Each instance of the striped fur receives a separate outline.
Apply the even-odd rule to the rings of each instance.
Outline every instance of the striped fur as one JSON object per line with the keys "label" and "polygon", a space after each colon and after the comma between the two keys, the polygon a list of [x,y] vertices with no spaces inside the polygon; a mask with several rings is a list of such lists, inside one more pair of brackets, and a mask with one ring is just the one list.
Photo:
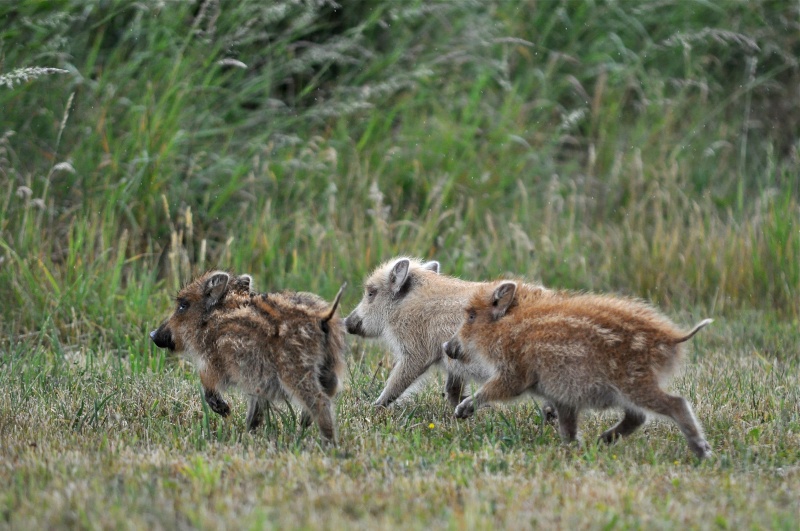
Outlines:
{"label": "striped fur", "polygon": [[292,400],[304,408],[303,425],[315,420],[325,440],[335,444],[336,438],[332,399],[337,394],[344,366],[343,355],[345,345],[343,321],[335,312],[341,295],[341,288],[332,306],[313,293],[290,292],[255,294],[250,289],[250,278],[245,275],[238,277],[226,272],[213,271],[200,276],[180,291],[177,296],[178,308],[151,336],[156,345],[184,355],[192,361],[198,370],[208,404],[218,414],[227,416],[231,410],[220,394],[229,387],[240,388],[248,397],[247,427],[251,430],[259,426],[263,419],[263,408],[270,401]]}

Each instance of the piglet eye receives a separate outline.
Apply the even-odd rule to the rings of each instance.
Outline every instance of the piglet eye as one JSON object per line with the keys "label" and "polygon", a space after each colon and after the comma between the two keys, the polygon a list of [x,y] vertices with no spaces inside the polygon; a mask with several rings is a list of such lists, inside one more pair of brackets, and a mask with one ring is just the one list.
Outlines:
{"label": "piglet eye", "polygon": [[469,310],[467,314],[467,322],[469,323],[473,323],[476,317],[476,312],[473,310]]}
{"label": "piglet eye", "polygon": [[377,289],[375,288],[368,288],[367,290],[367,294],[370,299],[374,298],[377,293]]}
{"label": "piglet eye", "polygon": [[178,312],[182,312],[188,309],[189,307],[189,301],[185,300],[179,300],[178,303]]}

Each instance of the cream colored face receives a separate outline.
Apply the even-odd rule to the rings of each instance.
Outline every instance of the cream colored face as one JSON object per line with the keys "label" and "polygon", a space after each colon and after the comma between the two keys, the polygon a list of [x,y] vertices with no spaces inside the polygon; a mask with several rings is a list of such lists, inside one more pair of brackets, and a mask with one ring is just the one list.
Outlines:
{"label": "cream colored face", "polygon": [[387,295],[387,289],[385,285],[381,285],[380,279],[375,279],[373,275],[365,285],[363,297],[358,305],[345,320],[346,327],[349,333],[368,338],[374,338],[382,336],[388,320],[390,305],[390,301]]}
{"label": "cream colored face", "polygon": [[386,338],[390,315],[401,305],[406,293],[412,289],[414,270],[422,268],[439,273],[439,262],[431,262],[423,263],[406,258],[398,258],[381,266],[365,281],[362,300],[346,319],[345,323],[349,333],[368,338]]}

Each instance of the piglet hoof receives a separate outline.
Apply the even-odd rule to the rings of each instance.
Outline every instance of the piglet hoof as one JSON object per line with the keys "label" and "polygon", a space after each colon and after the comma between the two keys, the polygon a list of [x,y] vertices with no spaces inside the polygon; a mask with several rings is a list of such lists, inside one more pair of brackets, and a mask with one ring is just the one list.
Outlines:
{"label": "piglet hoof", "polygon": [[468,397],[457,406],[455,410],[455,417],[461,419],[465,419],[471,417],[474,413],[474,406],[472,398]]}
{"label": "piglet hoof", "polygon": [[616,433],[612,430],[609,430],[600,435],[598,439],[598,443],[603,443],[607,445],[610,445],[614,443],[618,437]]}
{"label": "piglet hoof", "polygon": [[542,407],[542,413],[544,417],[545,422],[549,423],[553,423],[557,421],[558,417],[556,409],[552,403],[546,402]]}
{"label": "piglet hoof", "polygon": [[691,449],[699,459],[706,459],[712,455],[712,450],[710,444],[706,440],[702,439],[696,442],[690,443],[690,447]]}
{"label": "piglet hoof", "polygon": [[372,404],[375,409],[379,410],[383,409],[387,409],[393,402],[393,400],[379,398],[379,399],[374,402]]}
{"label": "piglet hoof", "polygon": [[230,413],[230,408],[228,404],[221,398],[217,396],[212,396],[207,398],[207,402],[211,410],[219,415],[223,417],[227,417]]}

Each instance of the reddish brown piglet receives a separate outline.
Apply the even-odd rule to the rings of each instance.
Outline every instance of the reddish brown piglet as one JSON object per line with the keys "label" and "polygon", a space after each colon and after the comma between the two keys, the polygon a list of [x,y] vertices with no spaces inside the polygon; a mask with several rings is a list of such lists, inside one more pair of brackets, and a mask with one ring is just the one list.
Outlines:
{"label": "reddish brown piglet", "polygon": [[676,423],[687,439],[690,448],[698,458],[709,457],[711,449],[687,401],[682,397],[665,392],[662,388],[680,365],[683,354],[682,344],[713,320],[705,319],[688,332],[682,332],[667,318],[642,301],[600,295],[533,289],[523,284],[503,280],[476,291],[467,306],[463,323],[453,338],[443,345],[446,355],[491,376],[474,395],[463,400],[456,408],[456,417],[470,417],[480,405],[488,402],[509,400],[526,393],[542,396],[552,402],[556,408],[561,437],[568,442],[576,439],[579,412],[586,408],[604,409],[617,406],[625,412],[622,420],[599,437],[607,443],[632,433],[646,421],[646,411],[670,418]]}

